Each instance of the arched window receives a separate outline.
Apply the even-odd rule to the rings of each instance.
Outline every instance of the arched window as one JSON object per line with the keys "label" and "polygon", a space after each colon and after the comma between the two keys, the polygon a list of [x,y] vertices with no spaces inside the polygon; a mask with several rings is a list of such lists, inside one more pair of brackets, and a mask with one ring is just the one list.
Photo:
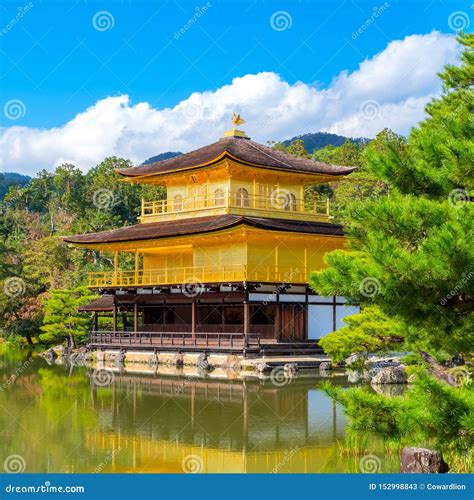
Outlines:
{"label": "arched window", "polygon": [[237,191],[236,196],[236,206],[240,206],[247,207],[249,206],[249,195],[247,189],[243,188],[239,188]]}
{"label": "arched window", "polygon": [[214,202],[215,206],[220,206],[224,205],[225,198],[224,195],[224,190],[220,188],[217,188],[214,192]]}
{"label": "arched window", "polygon": [[182,211],[183,205],[182,199],[182,195],[180,194],[176,194],[173,199],[173,211],[177,212]]}
{"label": "arched window", "polygon": [[296,196],[292,193],[288,193],[286,197],[285,206],[285,210],[294,211],[298,210],[297,209],[296,204]]}

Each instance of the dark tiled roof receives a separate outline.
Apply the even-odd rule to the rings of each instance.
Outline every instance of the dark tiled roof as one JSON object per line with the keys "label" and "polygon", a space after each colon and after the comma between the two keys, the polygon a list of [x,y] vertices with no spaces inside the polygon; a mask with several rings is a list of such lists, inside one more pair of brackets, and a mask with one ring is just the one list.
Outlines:
{"label": "dark tiled roof", "polygon": [[139,224],[109,231],[79,235],[63,236],[64,241],[75,244],[94,244],[156,239],[195,234],[227,229],[242,224],[262,229],[313,234],[343,236],[341,225],[321,222],[307,222],[291,220],[249,217],[227,214],[226,215],[212,216],[198,218]]}
{"label": "dark tiled roof", "polygon": [[84,312],[91,311],[98,311],[113,310],[113,297],[110,295],[104,295],[99,298],[85,305],[78,308],[78,311]]}
{"label": "dark tiled roof", "polygon": [[353,171],[355,167],[338,166],[326,164],[315,160],[293,156],[281,151],[277,151],[248,139],[233,137],[222,139],[216,142],[193,151],[178,156],[154,163],[126,169],[118,170],[119,174],[129,177],[166,173],[184,169],[196,168],[205,164],[211,164],[223,154],[227,153],[237,158],[243,162],[266,168],[271,168],[328,175],[346,175]]}

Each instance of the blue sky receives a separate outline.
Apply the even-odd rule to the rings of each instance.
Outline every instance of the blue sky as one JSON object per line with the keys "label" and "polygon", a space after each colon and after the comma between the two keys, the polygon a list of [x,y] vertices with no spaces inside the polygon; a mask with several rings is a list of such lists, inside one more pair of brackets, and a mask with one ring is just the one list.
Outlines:
{"label": "blue sky", "polygon": [[[0,6],[2,32],[0,38],[0,94],[2,108],[12,101],[20,101],[23,106],[20,115],[13,120],[9,113],[0,113],[0,126],[47,130],[65,125],[80,113],[109,97],[128,96],[128,102],[119,104],[124,109],[144,102],[152,109],[160,110],[174,107],[194,93],[216,92],[235,78],[265,72],[277,75],[290,87],[301,82],[320,90],[329,88],[337,77],[358,71],[361,64],[387,49],[391,42],[405,39],[411,35],[428,35],[433,32],[454,36],[453,22],[470,23],[472,16],[468,1],[339,1],[305,0],[271,1],[205,0],[193,1],[87,1],[5,0]],[[291,133],[294,128],[272,130],[272,138],[287,131]],[[315,122],[314,126],[329,129],[336,126],[328,121],[327,125]],[[421,52],[419,64],[425,65],[427,54]],[[465,13],[456,21],[451,18],[456,12]],[[20,11],[22,15],[15,23],[10,22]],[[175,144],[164,141],[163,148],[167,149]],[[144,148],[144,156],[154,149]],[[158,153],[162,148],[158,142],[155,149]],[[240,111],[249,113],[245,106]]]}

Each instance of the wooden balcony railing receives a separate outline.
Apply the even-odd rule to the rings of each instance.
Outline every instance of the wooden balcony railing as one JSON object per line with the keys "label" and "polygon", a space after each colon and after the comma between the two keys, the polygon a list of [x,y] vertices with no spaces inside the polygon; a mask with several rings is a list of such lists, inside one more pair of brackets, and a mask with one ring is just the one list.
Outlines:
{"label": "wooden balcony railing", "polygon": [[254,195],[221,191],[217,194],[215,193],[186,198],[181,198],[172,200],[142,201],[141,214],[145,221],[147,217],[166,216],[192,216],[194,212],[224,209],[244,210],[262,212],[266,212],[267,216],[274,217],[280,216],[292,218],[303,215],[324,220],[330,220],[330,203],[329,198],[323,201],[310,201],[297,198],[287,190],[275,190],[274,195],[268,196]]}
{"label": "wooden balcony railing", "polygon": [[247,347],[258,349],[260,348],[260,336],[257,334],[249,334],[246,339],[242,333],[195,333],[195,334],[184,332],[149,332],[107,331],[92,331],[89,335],[89,341],[90,345],[99,347],[118,347],[125,346],[146,347],[148,346],[166,348],[191,348],[236,349],[243,349]]}
{"label": "wooden balcony railing", "polygon": [[230,283],[247,281],[256,282],[279,283],[295,283],[302,284],[307,282],[307,271],[298,267],[290,268],[285,268],[277,266],[262,266],[250,269],[245,265],[232,265],[230,266],[205,266],[126,271],[117,271],[93,272],[88,274],[88,286],[92,288],[121,287],[135,287],[166,285],[182,285],[185,289],[207,283]]}

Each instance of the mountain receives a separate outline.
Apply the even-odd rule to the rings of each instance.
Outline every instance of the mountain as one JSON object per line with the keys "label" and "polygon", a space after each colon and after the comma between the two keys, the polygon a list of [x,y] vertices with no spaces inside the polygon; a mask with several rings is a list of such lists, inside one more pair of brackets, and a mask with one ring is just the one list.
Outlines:
{"label": "mountain", "polygon": [[[339,146],[343,144],[347,139],[357,144],[368,142],[370,140],[366,138],[349,138],[347,137],[325,132],[317,132],[315,133],[308,133],[296,136],[281,143],[286,147],[290,145],[292,141],[299,139],[303,140],[307,152],[311,153],[316,149],[322,148],[328,145]],[[171,158],[183,154],[180,152],[165,152],[149,158],[141,164],[144,165],[153,163]]]}
{"label": "mountain", "polygon": [[142,163],[142,165],[150,164],[153,163],[171,158],[183,154],[180,152],[165,152],[149,158]]}
{"label": "mountain", "polygon": [[290,145],[293,140],[303,140],[306,151],[312,153],[316,149],[320,149],[328,145],[339,146],[343,144],[347,139],[357,144],[368,142],[370,139],[362,138],[349,138],[347,137],[325,132],[317,132],[315,133],[309,133],[293,137],[292,139],[282,141],[282,144],[286,147]]}
{"label": "mountain", "polygon": [[28,176],[13,172],[5,172],[0,174],[0,199],[2,201],[10,186],[22,186],[30,182],[31,178]]}

